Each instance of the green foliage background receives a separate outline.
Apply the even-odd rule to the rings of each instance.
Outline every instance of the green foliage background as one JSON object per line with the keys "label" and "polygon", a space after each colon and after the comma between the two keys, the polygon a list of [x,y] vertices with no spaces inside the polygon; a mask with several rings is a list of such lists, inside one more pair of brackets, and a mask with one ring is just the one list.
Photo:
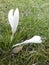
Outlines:
{"label": "green foliage background", "polygon": [[[48,62],[49,60],[49,1],[47,0],[0,0],[0,65],[31,65],[35,63],[37,65],[42,65],[40,64],[44,65],[49,64]],[[23,47],[23,48],[19,53],[15,55],[14,53],[14,55],[9,52],[9,50],[10,50],[12,45],[16,43],[22,42],[24,40],[29,39],[35,35],[40,35],[43,39],[43,43],[41,44],[34,44],[30,45],[32,44]],[[18,28],[16,32],[13,40],[11,44],[10,42],[11,32],[11,28],[8,21],[8,13],[10,9],[17,9],[15,8],[19,8],[20,16],[20,18]],[[33,50],[37,51],[38,52],[34,52],[33,54]]]}

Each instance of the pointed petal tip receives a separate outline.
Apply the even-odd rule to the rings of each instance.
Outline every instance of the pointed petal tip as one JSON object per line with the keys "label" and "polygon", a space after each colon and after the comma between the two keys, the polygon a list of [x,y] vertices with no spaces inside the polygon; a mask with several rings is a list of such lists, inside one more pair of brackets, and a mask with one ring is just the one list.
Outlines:
{"label": "pointed petal tip", "polygon": [[9,23],[11,26],[12,27],[13,15],[13,13],[14,9],[10,9],[8,15],[8,19]]}
{"label": "pointed petal tip", "polygon": [[19,11],[19,9],[17,8],[15,9]]}
{"label": "pointed petal tip", "polygon": [[13,11],[15,9],[11,9],[8,11]]}
{"label": "pointed petal tip", "polygon": [[13,13],[14,9],[10,9],[8,15],[8,21],[10,18],[11,17],[13,16]]}
{"label": "pointed petal tip", "polygon": [[19,14],[19,9],[17,7],[15,11],[16,12]]}
{"label": "pointed petal tip", "polygon": [[10,9],[8,14],[12,13],[14,10],[15,9]]}

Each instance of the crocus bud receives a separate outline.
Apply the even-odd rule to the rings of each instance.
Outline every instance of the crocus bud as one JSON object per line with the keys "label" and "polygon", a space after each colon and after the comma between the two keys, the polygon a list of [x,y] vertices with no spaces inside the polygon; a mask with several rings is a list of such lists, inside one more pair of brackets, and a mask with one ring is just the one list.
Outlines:
{"label": "crocus bud", "polygon": [[26,40],[23,42],[13,45],[13,47],[21,45],[24,45],[32,43],[42,43],[42,41],[41,37],[36,35],[37,36],[35,36],[28,40]]}
{"label": "crocus bud", "polygon": [[11,38],[13,38],[15,32],[16,32],[19,20],[19,11],[17,7],[15,11],[12,9],[9,11],[8,16],[8,20],[10,24],[12,32],[12,34]]}

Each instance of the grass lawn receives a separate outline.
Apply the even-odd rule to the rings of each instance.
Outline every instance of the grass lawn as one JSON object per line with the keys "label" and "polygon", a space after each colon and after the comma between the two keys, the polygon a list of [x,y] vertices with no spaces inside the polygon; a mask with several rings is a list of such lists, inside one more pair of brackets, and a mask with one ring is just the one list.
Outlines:
{"label": "grass lawn", "polygon": [[[49,65],[49,0],[0,0],[0,65],[34,65],[32,64],[38,65],[42,65],[40,64],[45,65]],[[17,9],[15,8],[19,8],[20,15],[19,24],[17,30],[13,39],[12,43],[10,43],[11,29],[11,28],[8,21],[8,13],[10,9]],[[31,44],[23,46],[22,50],[16,54],[12,54],[10,50],[11,50],[11,46],[14,44],[21,42],[27,39],[29,39],[35,35],[40,35],[43,39],[43,43],[41,44]],[[33,52],[33,50],[35,51],[37,52]]]}

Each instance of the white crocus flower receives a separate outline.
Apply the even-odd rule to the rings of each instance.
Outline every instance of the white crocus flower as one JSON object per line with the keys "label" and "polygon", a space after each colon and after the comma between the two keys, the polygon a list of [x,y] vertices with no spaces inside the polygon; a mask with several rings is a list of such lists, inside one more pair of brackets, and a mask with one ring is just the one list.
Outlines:
{"label": "white crocus flower", "polygon": [[30,39],[23,42],[24,43],[41,43],[42,41],[40,36],[35,36]]}
{"label": "white crocus flower", "polygon": [[11,41],[15,32],[16,32],[19,20],[19,11],[17,7],[15,11],[12,9],[9,11],[8,15],[8,19],[11,26],[12,32]]}
{"label": "white crocus flower", "polygon": [[37,36],[35,36],[28,40],[26,40],[23,42],[13,45],[13,47],[25,44],[25,45],[31,43],[42,43],[42,41],[41,37],[36,35]]}

